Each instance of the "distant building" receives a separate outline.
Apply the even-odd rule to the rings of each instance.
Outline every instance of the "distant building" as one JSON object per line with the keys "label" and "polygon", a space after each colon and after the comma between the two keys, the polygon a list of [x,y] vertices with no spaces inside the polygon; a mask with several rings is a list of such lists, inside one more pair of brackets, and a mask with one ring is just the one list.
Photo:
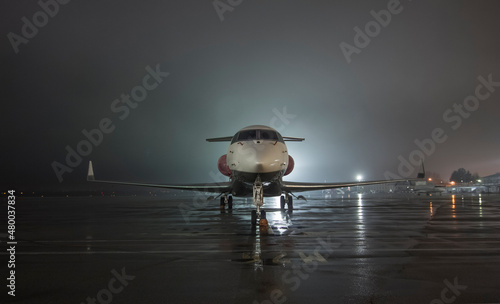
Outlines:
{"label": "distant building", "polygon": [[377,184],[364,186],[365,191],[372,193],[393,193],[395,188],[394,183],[385,183],[383,184]]}
{"label": "distant building", "polygon": [[487,192],[500,192],[500,173],[497,173],[492,175],[483,177],[481,179],[481,184],[485,187],[487,188]]}
{"label": "distant building", "polygon": [[483,184],[500,184],[500,173],[497,173],[495,174],[489,176],[483,177],[482,176],[481,180]]}

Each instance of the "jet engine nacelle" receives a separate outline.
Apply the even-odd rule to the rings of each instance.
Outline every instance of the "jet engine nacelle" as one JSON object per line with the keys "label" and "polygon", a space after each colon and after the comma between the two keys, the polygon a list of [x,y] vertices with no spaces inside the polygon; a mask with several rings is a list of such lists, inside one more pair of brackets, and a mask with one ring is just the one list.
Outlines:
{"label": "jet engine nacelle", "polygon": [[218,169],[222,174],[226,176],[231,177],[232,173],[230,169],[227,164],[227,155],[225,154],[220,157],[218,161]]}
{"label": "jet engine nacelle", "polygon": [[284,174],[285,176],[289,174],[293,171],[294,167],[294,160],[289,154],[288,157],[288,166]]}

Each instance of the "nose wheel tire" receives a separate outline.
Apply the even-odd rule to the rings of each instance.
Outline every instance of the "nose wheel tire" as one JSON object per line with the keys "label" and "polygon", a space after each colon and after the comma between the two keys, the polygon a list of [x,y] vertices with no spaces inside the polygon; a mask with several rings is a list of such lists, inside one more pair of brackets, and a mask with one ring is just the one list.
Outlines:
{"label": "nose wheel tire", "polygon": [[288,197],[288,201],[287,206],[288,204],[288,210],[293,210],[293,198],[290,194]]}
{"label": "nose wheel tire", "polygon": [[[257,217],[257,212],[256,210],[252,210],[251,215],[251,220],[252,226],[255,226],[257,223],[258,215]],[[260,224],[260,220],[266,220],[267,223],[266,212],[265,210],[260,210],[260,215],[259,222]]]}
{"label": "nose wheel tire", "polygon": [[232,210],[233,204],[233,197],[231,196],[221,196],[220,201],[220,209],[223,210],[225,209],[226,203],[227,201],[227,206],[228,210]]}
{"label": "nose wheel tire", "polygon": [[286,203],[285,200],[285,196],[282,195],[280,198],[280,204],[281,210],[284,210],[285,208]]}
{"label": "nose wheel tire", "polygon": [[256,224],[257,218],[257,214],[256,210],[252,210],[251,215],[251,220],[252,226],[255,226]]}
{"label": "nose wheel tire", "polygon": [[223,210],[225,209],[225,199],[226,198],[222,197],[220,199],[220,209]]}

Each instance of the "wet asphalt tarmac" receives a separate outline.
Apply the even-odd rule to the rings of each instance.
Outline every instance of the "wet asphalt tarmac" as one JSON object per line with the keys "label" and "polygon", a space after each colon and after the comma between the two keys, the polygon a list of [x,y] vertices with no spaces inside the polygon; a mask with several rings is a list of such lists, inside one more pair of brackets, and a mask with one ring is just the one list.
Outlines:
{"label": "wet asphalt tarmac", "polygon": [[[500,195],[446,195],[434,197],[421,197],[404,195],[321,198],[310,198],[307,202],[295,200],[293,213],[280,211],[278,198],[266,198],[267,217],[270,225],[268,233],[252,228],[250,223],[251,201],[236,198],[232,212],[220,212],[217,201],[205,201],[203,195],[184,195],[173,197],[129,197],[17,198],[16,296],[14,303],[314,303],[500,303]],[[0,256],[2,277],[7,276],[6,225],[2,224],[0,235],[4,248]],[[4,284],[0,302],[12,301]],[[7,210],[6,202],[2,200],[2,210]]]}

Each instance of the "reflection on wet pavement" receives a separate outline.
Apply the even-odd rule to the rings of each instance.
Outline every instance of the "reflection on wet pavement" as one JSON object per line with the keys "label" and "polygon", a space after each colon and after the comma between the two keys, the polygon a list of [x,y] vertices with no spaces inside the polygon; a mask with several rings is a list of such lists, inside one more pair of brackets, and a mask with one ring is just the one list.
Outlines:
{"label": "reflection on wet pavement", "polygon": [[298,201],[293,212],[279,210],[279,200],[267,197],[265,206],[269,227],[267,231],[250,225],[251,203],[235,199],[233,212],[220,212],[216,201],[190,209],[188,223],[178,206],[192,204],[193,197],[132,198],[124,197],[101,198],[19,198],[18,247],[18,301],[25,303],[81,303],[104,288],[112,270],[125,268],[136,277],[127,287],[113,298],[116,303],[206,303],[227,301],[237,303],[427,303],[440,298],[446,280],[468,287],[458,295],[456,303],[498,301],[500,294],[497,277],[500,269],[500,197],[495,195],[414,197],[369,195],[352,197],[336,197],[329,199],[310,198],[306,201]]}

